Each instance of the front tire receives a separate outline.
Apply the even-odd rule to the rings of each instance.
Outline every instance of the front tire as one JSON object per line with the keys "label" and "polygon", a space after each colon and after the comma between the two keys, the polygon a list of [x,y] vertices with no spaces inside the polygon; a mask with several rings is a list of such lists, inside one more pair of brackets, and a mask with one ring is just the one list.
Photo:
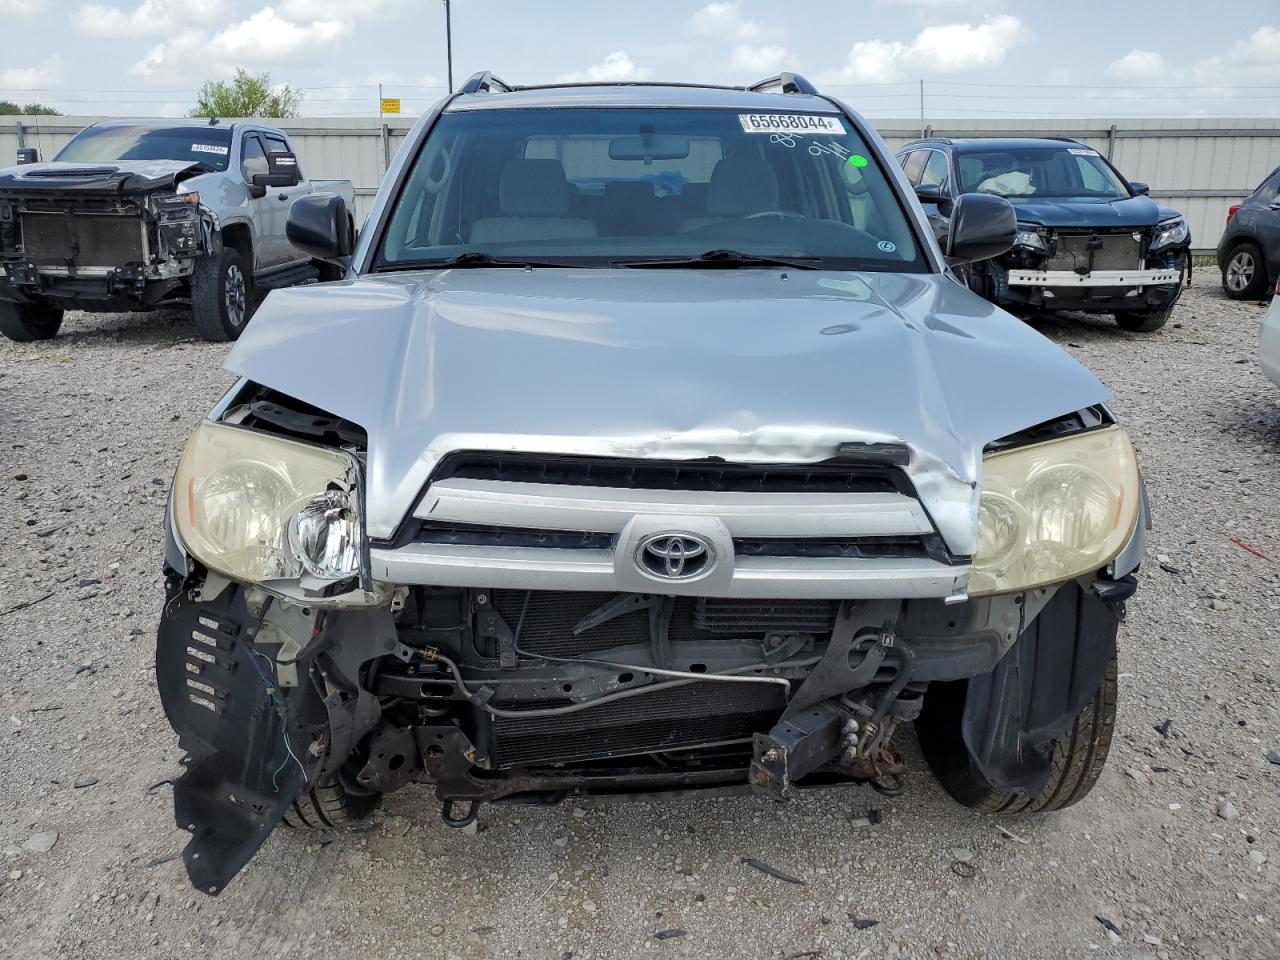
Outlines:
{"label": "front tire", "polygon": [[52,339],[57,335],[64,316],[64,310],[44,301],[24,303],[0,301],[0,332],[10,340],[25,343]]}
{"label": "front tire", "polygon": [[1053,742],[1050,779],[1038,795],[1030,797],[992,787],[974,764],[960,730],[968,683],[964,680],[930,685],[916,728],[921,747],[929,766],[948,793],[960,804],[985,813],[1023,813],[1060,810],[1077,803],[1089,793],[1101,775],[1111,746],[1117,707],[1117,660],[1114,648],[1103,679],[1092,700],[1082,708],[1064,734]]}
{"label": "front tire", "polygon": [[203,339],[211,341],[231,341],[236,340],[247,324],[252,312],[252,288],[243,260],[238,251],[230,247],[223,247],[220,252],[203,257],[197,261],[191,278],[193,318],[198,332]]}
{"label": "front tire", "polygon": [[1163,327],[1171,316],[1173,309],[1173,304],[1139,311],[1119,312],[1115,314],[1116,323],[1121,329],[1131,332],[1153,332]]}
{"label": "front tire", "polygon": [[366,818],[377,808],[380,795],[358,795],[349,793],[337,775],[332,775],[320,783],[304,790],[284,813],[283,821],[287,826],[297,829],[341,830],[350,828]]}
{"label": "front tire", "polygon": [[1258,300],[1262,299],[1268,286],[1264,259],[1260,247],[1250,242],[1244,242],[1233,248],[1222,271],[1222,288],[1227,297],[1238,300]]}

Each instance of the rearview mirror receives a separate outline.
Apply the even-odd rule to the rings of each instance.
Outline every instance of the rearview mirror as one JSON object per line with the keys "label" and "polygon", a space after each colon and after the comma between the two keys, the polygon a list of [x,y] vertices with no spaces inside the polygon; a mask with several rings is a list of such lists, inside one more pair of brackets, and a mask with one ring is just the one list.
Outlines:
{"label": "rearview mirror", "polygon": [[1130,181],[1130,187],[1135,195],[1148,195],[1150,189],[1149,184],[1142,182],[1138,182]]}
{"label": "rearview mirror", "polygon": [[647,134],[636,136],[616,137],[609,141],[609,158],[615,160],[642,160],[646,163],[656,160],[670,160],[687,158],[690,149],[689,138],[685,136]]}
{"label": "rearview mirror", "polygon": [[266,187],[289,187],[296,186],[300,181],[298,166],[296,156],[292,153],[281,152],[267,154],[268,173],[252,175],[252,182],[253,186]]}
{"label": "rearview mirror", "polygon": [[299,197],[290,205],[286,222],[286,236],[292,245],[310,256],[320,260],[333,261],[350,257],[354,247],[354,235],[351,218],[343,198],[335,194],[321,193]]}
{"label": "rearview mirror", "polygon": [[989,259],[998,256],[1011,248],[1015,239],[1017,227],[1016,212],[1007,199],[989,195],[968,193],[960,196],[955,202],[946,254],[950,263],[963,263]]}
{"label": "rearview mirror", "polygon": [[16,165],[25,165],[39,162],[39,153],[36,147],[19,147],[16,151]]}

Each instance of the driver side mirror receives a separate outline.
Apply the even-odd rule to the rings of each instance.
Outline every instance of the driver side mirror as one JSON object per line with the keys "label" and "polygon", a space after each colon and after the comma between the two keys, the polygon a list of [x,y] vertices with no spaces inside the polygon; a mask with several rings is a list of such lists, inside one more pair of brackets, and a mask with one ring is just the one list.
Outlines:
{"label": "driver side mirror", "polygon": [[946,254],[949,263],[956,264],[991,259],[1004,253],[1013,246],[1017,229],[1016,213],[1012,205],[1005,198],[984,194],[967,193],[959,197],[955,202]]}
{"label": "driver side mirror", "polygon": [[1130,186],[1134,194],[1142,196],[1148,195],[1150,189],[1149,184],[1142,182],[1131,181]]}
{"label": "driver side mirror", "polygon": [[39,163],[39,153],[36,147],[18,147],[16,153],[16,165],[23,165]]}
{"label": "driver side mirror", "polygon": [[307,255],[324,261],[342,261],[353,253],[355,239],[352,222],[343,198],[335,194],[322,193],[299,197],[290,205],[286,222],[286,235],[291,244]]}

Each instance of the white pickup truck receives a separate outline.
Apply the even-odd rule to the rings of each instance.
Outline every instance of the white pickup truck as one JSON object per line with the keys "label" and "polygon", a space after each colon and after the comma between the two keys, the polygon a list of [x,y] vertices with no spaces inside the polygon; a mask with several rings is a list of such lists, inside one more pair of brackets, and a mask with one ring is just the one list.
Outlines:
{"label": "white pickup truck", "polygon": [[331,264],[315,263],[288,241],[284,228],[290,204],[300,196],[327,192],[354,201],[350,180],[308,180],[285,132],[255,123],[202,120],[165,121],[112,120],[87,126],[60,150],[52,162],[41,163],[33,149],[19,149],[19,165],[0,171],[0,332],[17,341],[47,340],[57,334],[65,309],[107,312],[141,310],[189,302],[199,334],[209,340],[236,340],[264,291],[317,279],[332,279],[341,272]]}

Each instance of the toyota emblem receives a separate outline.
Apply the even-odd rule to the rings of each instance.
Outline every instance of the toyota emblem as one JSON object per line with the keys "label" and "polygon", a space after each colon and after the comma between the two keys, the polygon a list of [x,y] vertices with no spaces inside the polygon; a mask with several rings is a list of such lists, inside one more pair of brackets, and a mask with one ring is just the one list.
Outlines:
{"label": "toyota emblem", "polygon": [[647,537],[641,543],[637,552],[637,564],[645,572],[652,576],[669,580],[687,580],[707,573],[714,561],[714,551],[710,542],[701,536],[688,533],[662,533]]}

